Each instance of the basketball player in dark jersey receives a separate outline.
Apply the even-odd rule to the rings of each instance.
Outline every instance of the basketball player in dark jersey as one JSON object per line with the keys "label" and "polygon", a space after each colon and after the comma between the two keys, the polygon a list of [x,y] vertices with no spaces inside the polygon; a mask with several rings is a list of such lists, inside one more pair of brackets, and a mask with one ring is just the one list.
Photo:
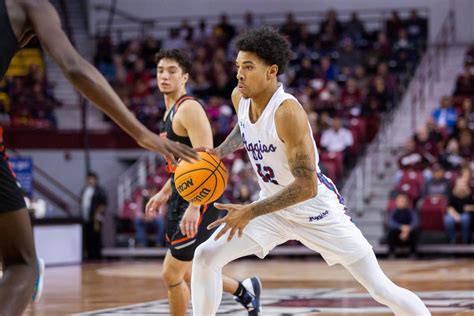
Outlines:
{"label": "basketball player in dark jersey", "polygon": [[[186,282],[190,280],[189,272],[196,247],[208,239],[212,232],[207,229],[207,225],[218,219],[218,210],[211,205],[200,206],[190,204],[179,195],[176,189],[173,175],[156,195],[149,200],[146,211],[149,216],[155,214],[161,206],[169,200],[168,205],[166,235],[169,249],[164,260],[162,273],[164,281],[168,287],[168,295],[171,315],[186,315],[190,298],[190,291]],[[193,147],[207,147],[213,145],[211,126],[202,105],[193,97],[186,94],[186,83],[189,77],[191,63],[188,57],[180,50],[173,49],[160,51],[156,56],[158,89],[164,94],[167,111],[165,115],[162,135],[167,138]],[[256,277],[246,279],[242,283],[227,277],[223,277],[224,291],[236,295],[235,299],[249,311],[249,315],[257,315],[260,289],[259,282]],[[168,161],[167,170],[171,173],[175,170],[175,165]],[[254,287],[252,281],[259,284]]]}
{"label": "basketball player in dark jersey", "polygon": [[[0,80],[3,78],[12,58],[18,49],[26,45],[35,34],[43,46],[53,59],[61,68],[67,79],[87,98],[108,115],[143,147],[161,153],[174,161],[174,157],[181,157],[187,160],[197,159],[197,154],[190,148],[182,144],[173,143],[154,134],[143,126],[125,106],[101,74],[78,54],[61,28],[60,19],[55,9],[48,0],[0,0]],[[3,276],[0,280],[0,315],[20,315],[34,296],[38,273],[36,253],[32,233],[30,221],[21,190],[18,186],[4,151],[2,134],[0,126],[0,257],[2,261]]]}

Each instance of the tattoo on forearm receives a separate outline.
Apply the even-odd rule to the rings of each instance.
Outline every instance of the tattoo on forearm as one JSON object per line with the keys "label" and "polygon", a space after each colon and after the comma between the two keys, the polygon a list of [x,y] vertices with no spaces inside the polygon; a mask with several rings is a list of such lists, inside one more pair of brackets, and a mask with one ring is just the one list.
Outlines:
{"label": "tattoo on forearm", "polygon": [[243,147],[243,142],[238,123],[237,122],[235,126],[233,129],[221,145],[216,148],[217,152],[219,153],[220,157],[223,157]]}
{"label": "tattoo on forearm", "polygon": [[289,160],[289,166],[292,173],[295,178],[302,178],[306,180],[302,186],[301,182],[294,182],[276,194],[253,205],[251,209],[253,216],[256,217],[277,211],[303,201],[307,198],[309,191],[314,192],[316,185],[317,187],[315,165],[313,160],[310,155],[301,153],[302,154],[296,154],[295,158]]}

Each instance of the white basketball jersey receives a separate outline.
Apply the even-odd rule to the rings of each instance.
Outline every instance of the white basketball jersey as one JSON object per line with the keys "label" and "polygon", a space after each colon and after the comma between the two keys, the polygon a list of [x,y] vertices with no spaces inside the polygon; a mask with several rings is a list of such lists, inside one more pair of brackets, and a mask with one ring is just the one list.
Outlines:
{"label": "white basketball jersey", "polygon": [[[264,198],[272,195],[279,191],[284,187],[289,185],[294,179],[289,167],[285,147],[277,133],[274,116],[276,111],[283,102],[288,99],[297,100],[294,96],[285,92],[281,83],[278,83],[278,88],[268,103],[263,112],[256,122],[252,124],[249,115],[251,99],[241,98],[238,110],[238,121],[244,145],[254,169],[258,175],[258,181],[261,189],[260,196]],[[319,157],[314,140],[311,134],[311,139],[313,139],[313,145],[315,157],[315,168],[320,174],[319,164]],[[308,121],[309,133],[313,133],[312,132]]]}

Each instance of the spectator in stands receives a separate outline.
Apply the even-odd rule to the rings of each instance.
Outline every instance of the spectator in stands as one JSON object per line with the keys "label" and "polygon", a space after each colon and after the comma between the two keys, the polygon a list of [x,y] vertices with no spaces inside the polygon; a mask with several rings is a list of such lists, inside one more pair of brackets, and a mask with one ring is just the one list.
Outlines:
{"label": "spectator in stands", "polygon": [[295,74],[293,83],[290,84],[291,86],[300,87],[306,86],[309,81],[315,77],[315,71],[313,68],[312,62],[310,58],[303,58],[300,65],[299,69],[297,69]]}
{"label": "spectator in stands", "polygon": [[446,128],[448,133],[451,134],[455,125],[458,116],[456,110],[452,104],[451,98],[447,96],[443,96],[441,100],[441,107],[435,110],[432,115],[433,118],[437,127],[442,128]]}
{"label": "spectator in stands", "polygon": [[238,202],[238,203],[245,204],[250,203],[252,202],[251,197],[250,191],[249,187],[245,184],[238,186],[238,194],[236,198]]}
{"label": "spectator in stands", "polygon": [[364,110],[364,114],[369,116],[373,116],[373,115],[377,116],[388,109],[392,107],[390,102],[392,98],[391,93],[387,90],[384,79],[379,76],[374,78],[373,84],[370,88],[367,98],[366,106]]}
{"label": "spectator in stands", "polygon": [[323,31],[321,32],[328,34],[329,31],[332,38],[333,35],[335,38],[339,38],[342,34],[344,28],[341,22],[338,20],[337,13],[334,9],[331,9],[326,12],[326,18],[320,24],[320,28],[318,29]]}
{"label": "spectator in stands", "polygon": [[353,40],[356,44],[356,45],[362,41],[364,39],[366,32],[364,24],[360,19],[357,12],[353,12],[352,11],[350,20],[346,23],[345,28],[344,34]]}
{"label": "spectator in stands", "polygon": [[227,47],[232,38],[236,35],[236,31],[234,26],[228,22],[228,17],[225,13],[220,16],[220,22],[214,27],[219,29],[222,34],[224,35],[225,47]]}
{"label": "spectator in stands", "polygon": [[443,168],[441,164],[437,163],[431,167],[432,176],[430,180],[426,181],[423,188],[422,197],[432,196],[433,195],[440,195],[448,197],[451,190],[449,181],[445,177],[445,173]]}
{"label": "spectator in stands", "polygon": [[397,82],[395,76],[391,73],[390,73],[388,65],[386,62],[382,62],[377,65],[377,76],[380,76],[384,81],[385,86],[387,90],[391,93],[395,92],[397,86]]}
{"label": "spectator in stands", "polygon": [[356,82],[357,87],[361,92],[364,97],[367,95],[370,82],[370,78],[367,75],[367,73],[365,67],[361,65],[357,65],[354,70],[354,78]]}
{"label": "spectator in stands", "polygon": [[148,69],[154,69],[155,65],[155,62],[154,57],[156,52],[160,50],[161,46],[161,43],[157,39],[152,36],[148,36],[144,41],[144,42],[141,49],[141,55],[145,63],[145,68]]}
{"label": "spectator in stands", "polygon": [[153,196],[156,192],[156,190],[152,191],[144,189],[142,193],[138,202],[139,207],[137,209],[137,213],[136,211],[134,221],[136,236],[136,245],[139,247],[144,247],[148,246],[148,240],[147,231],[149,226],[152,226],[155,232],[154,237],[155,246],[160,247],[165,245],[165,216],[164,212],[161,212],[150,215],[145,216],[145,208],[151,196]]}
{"label": "spectator in stands", "polygon": [[474,77],[471,70],[471,65],[465,63],[464,68],[464,72],[460,75],[458,77],[456,81],[454,95],[469,96],[473,96],[474,94]]}
{"label": "spectator in stands", "polygon": [[167,38],[163,40],[163,44],[162,46],[167,49],[183,49],[186,47],[186,43],[182,37],[180,35],[180,29],[178,28],[173,27],[169,29],[168,37]]}
{"label": "spectator in stands", "polygon": [[392,50],[391,45],[388,38],[386,33],[381,31],[377,34],[377,39],[374,45],[375,60],[375,64],[382,62],[388,61],[389,57],[391,56]]}
{"label": "spectator in stands", "polygon": [[330,81],[335,80],[338,74],[338,70],[337,66],[333,64],[330,57],[329,56],[325,56],[320,59],[320,62],[319,77],[327,81]]}
{"label": "spectator in stands", "polygon": [[353,137],[351,132],[347,129],[343,127],[340,118],[334,117],[332,123],[332,128],[325,130],[322,134],[320,144],[323,149],[329,152],[343,153],[346,158],[348,154],[348,150],[353,144]]}
{"label": "spectator in stands", "polygon": [[410,206],[410,202],[408,196],[405,194],[401,193],[397,195],[395,203],[396,208],[389,214],[387,242],[389,247],[389,257],[394,257],[396,248],[399,245],[408,245],[410,248],[411,257],[417,257],[418,229],[418,225],[419,221],[417,212],[412,208]]}
{"label": "spectator in stands", "polygon": [[414,137],[416,143],[416,147],[421,151],[432,156],[433,157],[429,160],[434,160],[439,155],[439,151],[437,143],[435,139],[431,137],[430,136],[429,130],[427,125],[424,125],[417,131]]}
{"label": "spectator in stands", "polygon": [[470,240],[470,228],[472,212],[474,212],[474,201],[471,190],[467,182],[461,178],[457,180],[449,200],[447,211],[444,218],[444,224],[449,243],[453,244],[456,243],[456,224],[460,224],[462,241],[467,244]]}
{"label": "spectator in stands", "polygon": [[461,156],[460,151],[460,146],[458,140],[454,138],[453,138],[448,141],[445,151],[441,156],[440,158],[440,162],[446,170],[458,170],[461,166],[465,159]]}
{"label": "spectator in stands", "polygon": [[394,257],[396,248],[397,246],[406,245],[410,247],[410,254],[413,258],[417,256],[418,235],[418,213],[410,205],[410,201],[407,195],[403,193],[399,193],[395,200],[395,209],[390,212],[388,220],[388,228],[387,241],[389,250],[388,251],[389,257]]}
{"label": "spectator in stands", "polygon": [[140,80],[148,87],[150,86],[150,82],[152,78],[150,73],[145,67],[145,62],[142,58],[138,58],[135,62],[133,66],[133,69],[128,72],[126,81],[129,86],[133,86],[136,82]]}
{"label": "spectator in stands", "polygon": [[461,156],[467,160],[469,160],[473,158],[474,151],[473,149],[472,132],[466,129],[461,131],[458,138],[459,140],[459,148],[460,146],[459,152]]}
{"label": "spectator in stands", "polygon": [[125,50],[122,55],[122,60],[124,67],[128,70],[132,69],[137,59],[140,58],[141,52],[141,46],[139,41],[137,40],[133,40],[128,43],[128,44],[125,49]]}
{"label": "spectator in stands", "polygon": [[404,22],[408,35],[408,38],[414,43],[415,43],[418,48],[423,48],[423,41],[427,36],[427,19],[419,16],[417,10],[413,9],[410,13],[410,17],[406,20]]}
{"label": "spectator in stands", "polygon": [[196,43],[206,43],[210,37],[212,32],[210,28],[209,28],[205,19],[201,19],[198,24],[198,26],[197,30],[194,35],[193,38]]}
{"label": "spectator in stands", "polygon": [[397,41],[393,44],[393,55],[397,64],[397,68],[401,71],[412,71],[417,59],[417,53],[413,43],[409,39],[406,30],[402,27],[398,32],[398,37]]}
{"label": "spectator in stands", "polygon": [[340,67],[348,67],[354,69],[358,65],[362,63],[363,58],[362,54],[360,50],[356,48],[354,48],[354,44],[352,38],[347,37],[342,40],[342,45],[337,62]]}
{"label": "spectator in stands", "polygon": [[417,148],[416,149],[416,144],[413,138],[410,138],[405,145],[405,151],[399,159],[399,168],[402,170],[408,170],[423,171],[427,167],[430,162],[429,158],[428,158],[424,152]]}
{"label": "spectator in stands", "polygon": [[296,23],[294,16],[292,12],[289,12],[286,17],[286,20],[283,25],[280,26],[280,32],[285,35],[289,37],[291,45],[293,46],[297,42],[300,31],[300,25],[297,21]]}
{"label": "spectator in stands", "polygon": [[386,21],[386,25],[385,30],[388,35],[390,40],[393,42],[396,40],[399,30],[403,27],[403,23],[401,19],[397,10],[392,10],[390,18]]}
{"label": "spectator in stands", "polygon": [[81,193],[81,212],[83,223],[83,240],[84,258],[88,260],[94,260],[101,259],[102,243],[102,227],[106,209],[107,207],[107,196],[105,191],[98,183],[98,175],[94,172],[91,171],[87,173],[86,181],[86,185]]}
{"label": "spectator in stands", "polygon": [[300,30],[298,38],[299,38],[299,45],[305,48],[305,50],[309,50],[314,44],[317,39],[317,38],[316,34],[312,33],[308,25],[309,24],[303,23],[300,26]]}

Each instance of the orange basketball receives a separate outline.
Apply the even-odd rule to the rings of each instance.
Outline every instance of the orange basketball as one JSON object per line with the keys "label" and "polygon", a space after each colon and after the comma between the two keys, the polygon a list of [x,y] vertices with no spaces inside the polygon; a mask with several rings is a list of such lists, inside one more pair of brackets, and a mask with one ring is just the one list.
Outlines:
{"label": "orange basketball", "polygon": [[174,176],[175,185],[178,192],[184,199],[191,203],[198,205],[202,205],[210,203],[218,199],[223,193],[227,184],[228,174],[223,162],[214,155],[203,152],[199,152],[200,160],[196,162],[192,163],[181,161],[178,165],[175,171]]}

